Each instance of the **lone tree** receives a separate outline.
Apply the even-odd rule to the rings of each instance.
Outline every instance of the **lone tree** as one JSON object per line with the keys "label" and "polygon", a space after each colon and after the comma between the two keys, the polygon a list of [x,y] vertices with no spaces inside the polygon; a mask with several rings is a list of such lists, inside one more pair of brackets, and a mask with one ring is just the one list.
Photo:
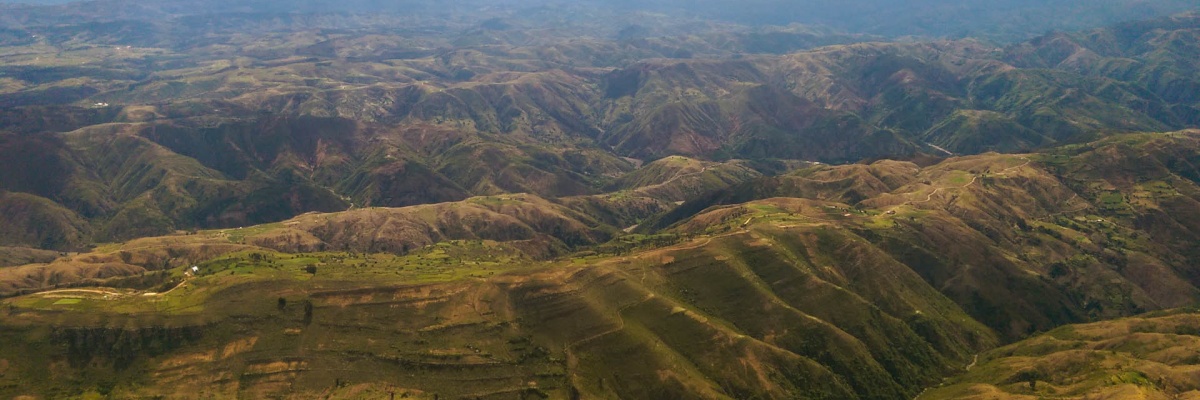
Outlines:
{"label": "lone tree", "polygon": [[287,300],[283,297],[279,297],[277,302],[277,306],[280,311],[284,310],[287,304]]}
{"label": "lone tree", "polygon": [[315,276],[317,272],[317,267],[314,265],[309,265],[305,267],[305,271]]}
{"label": "lone tree", "polygon": [[306,300],[304,304],[304,311],[303,324],[308,325],[312,323],[313,317],[313,305],[311,301]]}
{"label": "lone tree", "polygon": [[1037,390],[1037,381],[1044,379],[1044,375],[1041,371],[1034,369],[1027,369],[1019,372],[1014,376],[1013,380],[1018,381],[1023,381],[1028,383],[1031,392]]}

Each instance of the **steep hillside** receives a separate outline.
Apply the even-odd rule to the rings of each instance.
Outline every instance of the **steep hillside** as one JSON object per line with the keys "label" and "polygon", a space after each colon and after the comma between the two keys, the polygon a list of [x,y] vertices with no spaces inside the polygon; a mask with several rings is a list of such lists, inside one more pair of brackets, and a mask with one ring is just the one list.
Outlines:
{"label": "steep hillside", "polygon": [[[1196,263],[1199,131],[1124,135],[1035,154],[958,156],[924,167],[896,160],[843,166],[820,165],[722,190],[738,204],[715,203],[662,229],[628,234],[605,222],[647,214],[609,212],[596,219],[581,213],[640,204],[645,213],[662,202],[621,195],[572,197],[557,203],[530,195],[481,196],[455,203],[306,214],[278,224],[141,239],[57,258],[49,263],[0,268],[6,298],[0,320],[7,329],[0,356],[7,364],[3,394],[152,396],[165,395],[352,397],[364,393],[406,393],[411,396],[686,397],[726,398],[807,396],[817,398],[909,398],[971,364],[975,354],[1065,324],[1115,318],[1200,302]],[[986,376],[995,389],[954,384],[924,394],[942,397],[1016,390],[1022,384],[999,373]],[[697,162],[674,158],[653,168],[686,170]]]}
{"label": "steep hillside", "polygon": [[[56,6],[0,6],[0,397],[27,398],[663,399],[1123,398],[1197,398],[1194,307],[1200,298],[1200,14],[1161,15],[1194,6],[1186,1],[1071,3],[1066,0],[976,3],[935,0],[898,6],[875,0],[728,5],[726,1],[405,1],[240,2],[228,0],[105,0]],[[795,24],[818,16],[838,18],[833,27]],[[1076,27],[1085,31],[1030,31],[1031,27]],[[1120,23],[1116,15],[1160,18]]]}
{"label": "steep hillside", "polygon": [[711,234],[754,224],[763,219],[782,225],[804,220],[810,206],[777,197],[797,197],[833,202],[822,206],[827,214],[817,219],[839,224],[908,266],[974,316],[1010,339],[1063,324],[1192,304],[1200,293],[1195,276],[1197,188],[1194,158],[1200,148],[1196,130],[1176,133],[1126,135],[1086,145],[1064,147],[1041,155],[987,155],[952,158],[924,169],[912,164],[883,161],[868,165],[817,167],[782,176],[755,180],[719,191],[651,219],[637,228],[646,234],[663,229],[684,234]]}
{"label": "steep hillside", "polygon": [[64,208],[47,199],[23,193],[0,192],[0,237],[4,238],[3,244],[7,246],[32,247],[45,249],[64,248],[80,248],[85,245],[85,239],[90,233],[88,225],[84,219],[70,210]]}
{"label": "steep hillside", "polygon": [[[1196,126],[1180,118],[1190,103],[1164,99],[1152,93],[1140,83],[1081,75],[1076,71],[1042,69],[1031,66],[1018,67],[1005,61],[1002,50],[976,41],[965,40],[912,45],[864,44],[831,47],[782,57],[779,62],[793,91],[826,107],[855,112],[882,128],[895,129],[913,138],[924,136],[934,144],[956,153],[977,153],[992,149],[1020,149],[1066,141],[1086,141],[1094,139],[1096,133],[1116,131],[1149,131]],[[990,129],[964,117],[984,117],[1009,126],[1004,130]]]}
{"label": "steep hillside", "polygon": [[1200,383],[1195,376],[1200,318],[1193,309],[1151,313],[1138,317],[1089,324],[1065,326],[1027,340],[996,349],[979,356],[966,373],[922,394],[918,399],[981,399],[1002,397],[1015,399],[1058,398],[1108,398],[1115,399],[1194,398],[1200,394]]}
{"label": "steep hillside", "polygon": [[[459,202],[396,208],[367,208],[333,214],[307,214],[279,223],[250,227],[181,233],[171,236],[144,238],[124,243],[104,246],[87,253],[51,257],[47,262],[27,264],[0,270],[0,293],[9,294],[47,289],[51,287],[108,284],[114,279],[119,283],[124,278],[193,264],[232,252],[255,250],[295,253],[330,251],[346,251],[362,253],[388,253],[403,255],[430,245],[452,240],[483,240],[501,242],[503,246],[530,259],[549,259],[583,247],[608,241],[619,230],[577,210],[530,195],[504,195],[472,198]],[[591,204],[595,208],[615,208],[637,204],[619,199],[595,198]],[[652,201],[643,205],[645,215],[663,208]],[[617,215],[614,222],[631,223]]]}
{"label": "steep hillside", "polygon": [[959,150],[969,149],[1002,152],[1018,152],[1041,148],[1054,143],[1054,139],[1049,138],[1032,129],[1023,126],[1014,119],[993,111],[959,110],[928,130],[922,138],[926,142],[945,148]]}
{"label": "steep hillside", "polygon": [[[0,238],[1,243],[75,251],[88,244],[200,228],[234,227],[280,221],[308,211],[333,211],[366,206],[396,207],[458,201],[474,196],[529,193],[548,198],[593,196],[620,189],[664,201],[686,201],[761,174],[773,175],[789,168],[763,168],[766,163],[797,166],[797,160],[839,163],[1004,151],[1029,151],[1134,131],[1167,131],[1200,125],[1196,85],[1197,19],[1195,13],[1074,33],[1054,33],[1003,48],[979,40],[874,42],[801,26],[752,28],[720,24],[695,26],[638,13],[636,26],[593,28],[617,37],[578,37],[590,12],[581,5],[572,20],[531,20],[549,10],[472,25],[470,21],[410,32],[383,30],[390,16],[365,22],[351,16],[290,16],[279,20],[244,14],[229,22],[190,16],[174,27],[111,21],[89,25],[37,25],[43,16],[29,15],[13,29],[31,40],[0,42],[0,156],[14,161],[0,165],[0,189],[41,197],[87,221],[82,230],[52,223],[45,235]],[[672,179],[652,160],[681,156],[725,166]],[[808,45],[771,44],[767,34],[811,38]],[[262,34],[238,34],[237,21],[245,23]],[[321,32],[297,28],[305,22],[331,27]],[[364,22],[358,34],[338,29]],[[164,4],[152,3],[144,11],[159,12]]]}
{"label": "steep hillside", "polygon": [[762,176],[748,161],[731,161],[722,163],[706,162],[679,156],[670,156],[652,162],[618,179],[613,185],[613,189],[628,190],[634,194],[672,202],[682,202],[713,191]]}
{"label": "steep hillside", "polygon": [[[199,277],[184,277],[179,267],[169,273],[184,283],[160,295],[125,289],[66,289],[4,300],[5,343],[28,343],[42,350],[31,352],[24,346],[0,346],[0,359],[7,360],[5,394],[40,393],[56,397],[98,392],[115,395],[344,396],[363,390],[432,396],[505,397],[520,394],[556,397],[783,397],[801,394],[819,398],[893,398],[910,396],[965,363],[970,354],[995,344],[995,337],[900,263],[884,264],[888,274],[862,274],[863,263],[797,262],[797,250],[858,241],[844,236],[826,238],[786,235],[774,228],[713,237],[615,258],[584,258],[544,264],[521,258],[494,241],[450,242],[418,249],[404,256],[330,252],[291,254],[260,250],[236,252],[200,263]],[[37,380],[24,378],[60,361],[63,369]],[[46,325],[55,326],[48,335],[36,333]],[[314,274],[305,273],[304,265],[316,265]],[[95,386],[92,381],[114,382],[112,386]]]}
{"label": "steep hillside", "polygon": [[[9,135],[4,151],[15,161],[3,186],[10,194],[5,198],[12,212],[3,215],[11,220],[6,226],[15,232],[28,231],[29,235],[9,234],[1,235],[9,244],[52,249],[80,249],[98,240],[119,240],[170,233],[175,230],[208,226],[245,225],[275,221],[308,211],[332,211],[346,208],[345,202],[325,189],[301,182],[267,179],[232,180],[220,172],[203,166],[195,159],[183,156],[139,136],[126,132],[127,126],[106,125],[82,129],[63,136],[45,134]],[[57,143],[54,149],[31,148],[29,143]],[[66,218],[71,222],[49,222],[47,212]],[[36,198],[39,202],[18,204],[13,201]]]}
{"label": "steep hillside", "polygon": [[11,266],[24,265],[34,263],[48,262],[53,260],[63,254],[58,252],[24,247],[0,247],[0,266]]}

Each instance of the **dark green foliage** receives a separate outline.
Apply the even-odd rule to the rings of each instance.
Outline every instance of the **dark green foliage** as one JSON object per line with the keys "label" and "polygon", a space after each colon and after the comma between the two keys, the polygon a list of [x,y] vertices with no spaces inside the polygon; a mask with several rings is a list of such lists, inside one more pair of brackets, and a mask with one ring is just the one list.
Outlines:
{"label": "dark green foliage", "polygon": [[199,340],[206,329],[200,325],[174,328],[160,327],[137,329],[109,328],[64,328],[56,330],[53,334],[55,341],[66,345],[68,360],[74,368],[94,368],[96,360],[102,366],[120,371],[130,368],[140,359],[156,356]]}
{"label": "dark green foliage", "polygon": [[4,160],[5,167],[0,169],[0,189],[15,192],[24,192],[47,198],[62,200],[62,191],[66,188],[71,170],[69,162],[64,156],[69,149],[59,136],[51,134],[31,134],[25,135],[7,134],[0,131],[0,159]]}
{"label": "dark green foliage", "polygon": [[313,316],[314,308],[313,303],[309,300],[305,300],[304,305],[304,312],[302,322],[306,326],[311,324],[313,320]]}

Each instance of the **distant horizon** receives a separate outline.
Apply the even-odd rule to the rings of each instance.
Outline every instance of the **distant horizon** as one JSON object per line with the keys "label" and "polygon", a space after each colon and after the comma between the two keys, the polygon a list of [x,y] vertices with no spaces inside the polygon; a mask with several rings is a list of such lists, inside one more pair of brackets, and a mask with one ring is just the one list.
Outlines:
{"label": "distant horizon", "polygon": [[54,5],[65,4],[75,2],[80,2],[88,0],[0,0],[0,4],[13,4],[36,5]]}
{"label": "distant horizon", "polygon": [[[750,0],[739,2],[731,0],[651,0],[640,2],[625,0],[474,0],[455,3],[453,7],[494,6],[512,11],[530,7],[555,9],[563,5],[579,6],[579,10],[601,10],[609,12],[645,11],[753,26],[787,26],[793,24],[822,27],[849,33],[874,35],[893,38],[909,36],[953,38],[976,37],[1010,43],[1028,39],[1053,31],[1071,31],[1136,20],[1152,19],[1200,9],[1192,0],[1123,1],[1079,4],[1069,0],[1021,1],[997,2],[982,0],[961,1],[943,0],[908,1],[882,0],[853,0],[842,2],[827,0]],[[111,1],[100,7],[90,7],[80,17],[139,19],[196,13],[222,13],[236,9],[263,13],[294,12],[304,13],[337,12],[408,15],[437,9],[436,2],[424,0],[315,0],[300,2],[278,2],[267,0],[232,2],[225,0],[194,1],[149,0],[136,2]],[[39,7],[85,3],[91,0],[0,0],[0,4]],[[123,14],[123,10],[130,7],[138,9],[131,14]],[[163,6],[173,9],[165,14],[159,12]],[[25,21],[22,25],[39,22]]]}

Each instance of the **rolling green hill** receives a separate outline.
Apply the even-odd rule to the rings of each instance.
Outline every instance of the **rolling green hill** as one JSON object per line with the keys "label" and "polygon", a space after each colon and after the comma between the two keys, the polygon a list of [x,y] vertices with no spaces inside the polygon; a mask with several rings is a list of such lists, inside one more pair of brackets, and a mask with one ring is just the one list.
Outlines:
{"label": "rolling green hill", "polygon": [[1003,397],[1016,399],[1055,398],[1093,398],[1098,397],[1119,399],[1158,398],[1193,398],[1200,393],[1200,387],[1194,376],[1198,318],[1193,308],[1151,313],[1133,318],[1087,324],[1065,326],[1023,341],[982,354],[966,373],[922,394],[918,399],[977,399]]}
{"label": "rolling green hill", "polygon": [[[765,227],[742,233],[716,236],[620,257],[585,257],[539,263],[511,250],[520,242],[457,241],[417,248],[401,256],[336,252],[292,254],[242,246],[200,263],[201,276],[188,279],[177,274],[186,266],[172,269],[168,279],[183,279],[174,290],[160,295],[144,295],[138,290],[77,288],[5,299],[6,343],[46,343],[35,353],[5,346],[2,358],[8,361],[11,392],[67,396],[95,390],[118,396],[200,393],[222,397],[292,393],[306,398],[350,389],[458,396],[510,396],[520,393],[549,396],[694,397],[786,396],[800,393],[829,398],[893,398],[913,394],[997,339],[900,263],[888,264],[893,273],[861,275],[861,264],[795,263],[794,249],[823,244]],[[28,380],[53,359],[69,360],[64,375]],[[77,373],[115,384],[103,388],[68,378]],[[254,244],[274,235],[269,232],[244,238]],[[170,328],[159,328],[146,314],[159,315]],[[835,235],[834,243],[857,243],[857,239]],[[36,333],[46,325],[57,326],[47,337]],[[876,306],[880,298],[907,299]],[[316,265],[315,276],[304,272],[304,265]],[[143,249],[151,240],[123,246]],[[186,237],[160,239],[166,243],[190,240]],[[307,303],[313,305],[311,317],[302,316]],[[631,367],[629,356],[642,360]]]}

